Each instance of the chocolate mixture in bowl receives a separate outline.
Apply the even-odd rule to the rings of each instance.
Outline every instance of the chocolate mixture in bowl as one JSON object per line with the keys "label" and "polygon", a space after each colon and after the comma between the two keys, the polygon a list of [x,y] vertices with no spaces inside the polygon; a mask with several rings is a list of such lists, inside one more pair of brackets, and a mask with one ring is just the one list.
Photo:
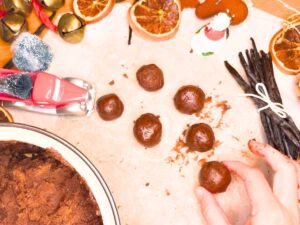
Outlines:
{"label": "chocolate mixture in bowl", "polygon": [[29,144],[11,141],[9,142],[0,142],[0,225],[59,225],[63,224],[74,225],[103,225],[100,211],[94,198],[86,183],[74,169],[59,160],[58,154],[51,150],[45,149]]}

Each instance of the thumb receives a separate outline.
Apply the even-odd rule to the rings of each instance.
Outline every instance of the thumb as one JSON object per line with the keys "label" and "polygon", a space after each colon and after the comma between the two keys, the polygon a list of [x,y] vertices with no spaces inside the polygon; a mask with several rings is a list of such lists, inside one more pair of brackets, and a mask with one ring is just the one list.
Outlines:
{"label": "thumb", "polygon": [[201,206],[201,211],[203,216],[205,220],[208,225],[230,225],[230,224],[224,212],[218,203],[216,199],[212,194],[202,187],[196,187],[195,192],[196,196]]}

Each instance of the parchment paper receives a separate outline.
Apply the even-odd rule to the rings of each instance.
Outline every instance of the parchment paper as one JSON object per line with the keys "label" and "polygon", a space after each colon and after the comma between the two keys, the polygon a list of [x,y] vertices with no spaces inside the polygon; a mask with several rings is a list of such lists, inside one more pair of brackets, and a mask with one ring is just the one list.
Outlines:
{"label": "parchment paper", "polygon": [[[249,37],[254,37],[259,48],[267,51],[270,38],[280,27],[280,20],[256,9],[251,9],[248,19],[242,24],[231,28],[229,38],[221,53],[208,57],[198,57],[190,53],[190,42],[194,32],[207,22],[196,18],[192,10],[184,11],[180,30],[174,39],[164,42],[150,42],[133,35],[132,44],[127,46],[128,32],[127,15],[128,3],[116,6],[111,14],[101,22],[87,26],[84,40],[80,44],[74,45],[66,43],[56,34],[48,32],[44,40],[51,45],[55,57],[49,72],[64,77],[70,76],[83,78],[97,85],[97,98],[108,93],[117,93],[125,104],[125,111],[121,118],[111,122],[106,122],[100,119],[96,112],[89,118],[52,117],[21,111],[11,110],[16,121],[44,128],[66,139],[77,147],[97,166],[112,192],[119,210],[122,224],[127,225],[198,225],[202,224],[200,209],[193,192],[194,188],[198,183],[198,175],[202,158],[213,160],[237,159],[264,167],[262,163],[256,160],[247,150],[247,141],[253,137],[260,141],[264,138],[258,114],[251,100],[239,96],[243,92],[226,70],[222,62],[226,59],[242,72],[238,59],[238,52],[250,47]],[[220,127],[214,129],[218,144],[213,153],[195,154],[186,154],[176,159],[177,152],[172,150],[188,123],[207,122],[215,127],[221,116],[220,107],[215,107],[216,103],[226,100],[231,107],[222,118]],[[190,116],[179,113],[173,105],[173,97],[178,88],[186,84],[199,85],[213,100],[204,111],[211,115],[203,119],[196,116]],[[147,150],[135,141],[132,130],[134,120],[147,111],[160,116],[163,126],[162,142],[156,147]],[[235,177],[227,192],[217,196],[234,224],[243,224],[249,212],[249,206],[243,185]],[[163,69],[166,84],[163,89],[154,93],[145,92],[137,83],[135,73],[140,66],[153,62]],[[293,87],[294,77],[283,75],[275,69],[276,75],[287,111],[295,118],[297,124],[300,125],[299,106]],[[107,84],[114,79],[115,85]],[[128,79],[122,75],[127,73]]]}

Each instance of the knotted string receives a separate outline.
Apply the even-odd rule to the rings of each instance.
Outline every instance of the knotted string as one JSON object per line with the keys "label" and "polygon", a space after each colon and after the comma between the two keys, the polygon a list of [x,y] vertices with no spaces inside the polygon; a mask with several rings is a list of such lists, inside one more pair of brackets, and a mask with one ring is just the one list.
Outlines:
{"label": "knotted string", "polygon": [[[295,24],[295,23],[299,23],[300,21],[300,12],[295,14],[294,14],[289,17],[284,21],[283,22],[284,27],[285,31],[292,28],[293,29],[300,35],[300,31]],[[295,20],[294,18],[295,16]]]}
{"label": "knotted string", "polygon": [[290,29],[294,29],[300,36],[300,31],[295,24],[299,25],[300,19],[300,11],[297,10],[292,7],[287,7],[280,1],[284,6],[285,7],[295,12],[295,13],[291,15],[283,21],[283,29],[277,41],[279,43],[281,43],[283,40],[285,35],[284,34]]}
{"label": "knotted string", "polygon": [[266,87],[263,83],[257,83],[255,88],[256,92],[259,95],[253,94],[244,94],[241,96],[250,97],[251,97],[259,99],[267,104],[267,105],[262,107],[258,109],[258,112],[260,112],[264,110],[269,108],[276,114],[280,117],[282,118],[286,118],[287,116],[287,114],[282,104],[274,102],[271,100]]}

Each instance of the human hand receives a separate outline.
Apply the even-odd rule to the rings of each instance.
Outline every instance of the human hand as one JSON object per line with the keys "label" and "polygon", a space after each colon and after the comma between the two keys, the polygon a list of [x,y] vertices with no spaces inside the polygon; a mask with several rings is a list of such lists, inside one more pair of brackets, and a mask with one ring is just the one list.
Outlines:
{"label": "human hand", "polygon": [[[270,186],[262,172],[256,168],[251,167],[237,161],[227,161],[223,162],[231,172],[241,178],[245,185],[251,204],[251,214],[245,225],[300,225],[300,217],[298,201],[300,197],[300,165],[296,162],[283,155],[275,149],[268,145],[251,140],[248,144],[251,151],[255,154],[263,157],[270,166],[274,172],[274,176],[272,186]],[[195,191],[196,192],[196,196],[200,204],[203,215],[208,225],[231,225],[231,224],[213,194],[212,194],[202,187],[197,187]]]}

